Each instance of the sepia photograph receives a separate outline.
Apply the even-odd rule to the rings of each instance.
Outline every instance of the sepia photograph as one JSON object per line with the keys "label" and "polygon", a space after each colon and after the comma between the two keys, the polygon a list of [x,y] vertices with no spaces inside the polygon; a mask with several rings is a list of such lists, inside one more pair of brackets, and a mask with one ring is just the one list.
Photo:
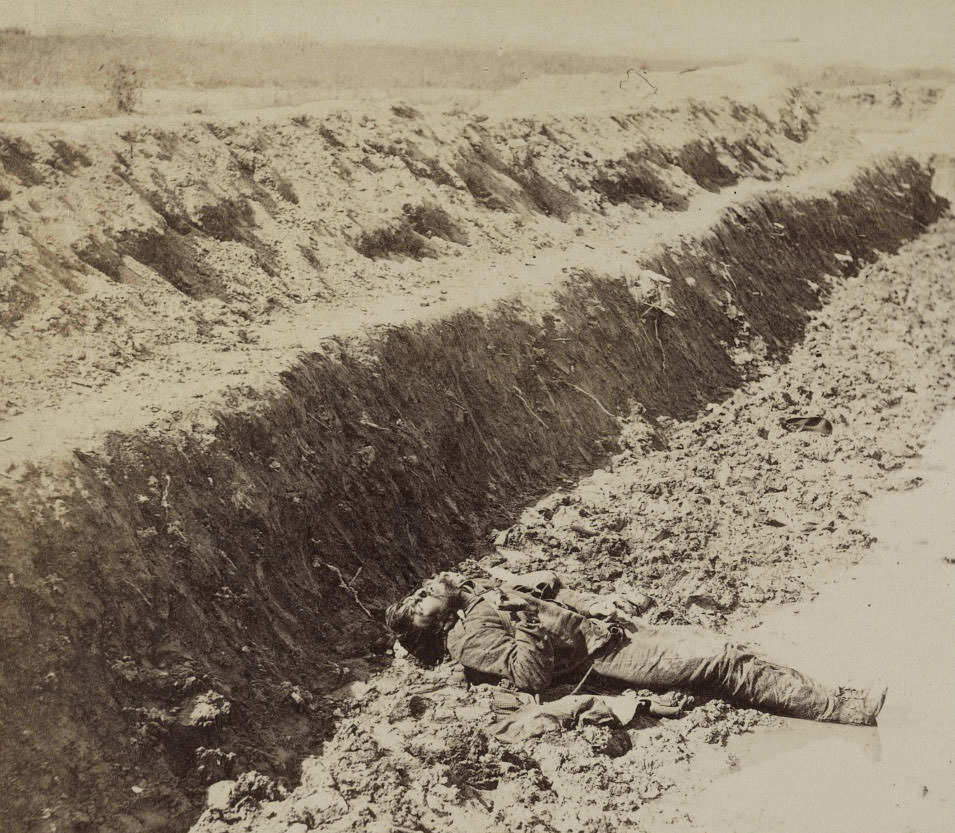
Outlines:
{"label": "sepia photograph", "polygon": [[6,0],[0,3],[0,831],[24,833],[953,833],[955,818],[955,8],[952,1],[748,0]]}

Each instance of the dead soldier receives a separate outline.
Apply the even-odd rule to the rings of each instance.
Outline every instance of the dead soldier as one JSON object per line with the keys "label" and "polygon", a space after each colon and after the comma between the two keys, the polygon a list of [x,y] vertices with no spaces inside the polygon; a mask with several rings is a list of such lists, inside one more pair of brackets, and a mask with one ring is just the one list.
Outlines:
{"label": "dead soldier", "polygon": [[592,681],[613,681],[637,688],[684,691],[720,697],[734,703],[787,716],[849,724],[874,725],[887,691],[880,687],[868,691],[824,685],[791,668],[778,665],[716,634],[680,626],[651,627],[623,614],[605,598],[564,589],[555,572],[541,571],[497,583],[464,580],[452,573],[441,574],[387,610],[386,621],[402,646],[419,661],[432,666],[448,655],[463,666],[470,682],[508,682],[521,691],[539,694],[558,682],[569,682],[591,673]]}

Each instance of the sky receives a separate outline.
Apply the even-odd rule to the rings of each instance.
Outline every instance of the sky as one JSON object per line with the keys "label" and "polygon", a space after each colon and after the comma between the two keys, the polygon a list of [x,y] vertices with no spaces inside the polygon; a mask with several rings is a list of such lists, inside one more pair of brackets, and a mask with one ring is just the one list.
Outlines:
{"label": "sky", "polygon": [[955,0],[651,0],[200,0],[0,0],[0,26],[22,26],[37,34],[60,33],[166,34],[180,37],[197,36],[231,40],[305,38],[331,42],[356,41],[504,48],[528,47],[605,54],[667,53],[675,50],[703,56],[738,53],[807,56],[826,61],[861,61],[885,65],[938,65],[955,68]]}

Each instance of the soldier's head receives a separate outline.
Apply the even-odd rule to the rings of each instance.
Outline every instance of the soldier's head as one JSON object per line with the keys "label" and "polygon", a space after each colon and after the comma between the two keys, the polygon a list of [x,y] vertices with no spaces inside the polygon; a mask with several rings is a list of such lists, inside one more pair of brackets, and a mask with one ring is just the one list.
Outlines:
{"label": "soldier's head", "polygon": [[431,666],[441,661],[445,652],[445,637],[455,620],[455,614],[461,603],[461,593],[452,575],[443,573],[425,582],[419,589],[387,608],[385,615],[386,624],[395,634],[402,647],[421,663]]}

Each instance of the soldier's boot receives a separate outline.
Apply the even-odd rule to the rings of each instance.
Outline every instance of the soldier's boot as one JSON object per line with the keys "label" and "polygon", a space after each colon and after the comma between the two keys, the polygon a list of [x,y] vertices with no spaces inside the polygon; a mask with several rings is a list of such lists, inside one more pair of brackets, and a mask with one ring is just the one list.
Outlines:
{"label": "soldier's boot", "polygon": [[860,689],[840,687],[837,691],[835,698],[835,705],[830,714],[822,719],[829,721],[846,724],[873,726],[877,724],[877,717],[883,706],[888,689],[880,684],[866,689]]}

